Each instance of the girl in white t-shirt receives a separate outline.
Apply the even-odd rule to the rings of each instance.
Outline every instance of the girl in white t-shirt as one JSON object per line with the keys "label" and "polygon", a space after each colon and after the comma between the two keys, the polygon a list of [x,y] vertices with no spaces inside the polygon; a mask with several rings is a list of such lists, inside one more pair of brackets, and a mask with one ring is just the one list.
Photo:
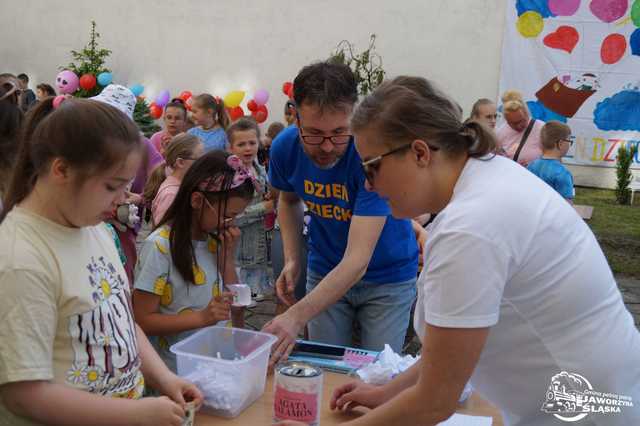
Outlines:
{"label": "girl in white t-shirt", "polygon": [[[112,238],[103,221],[124,198],[126,185],[135,177],[141,158],[140,132],[131,120],[112,106],[90,100],[66,99],[54,110],[53,98],[41,102],[29,114],[9,189],[5,197],[6,209],[0,219],[0,316],[2,324],[0,328],[0,419],[12,425],[56,424],[81,425],[182,424],[187,400],[202,402],[202,396],[198,389],[167,369],[134,321],[126,275]],[[168,397],[142,398],[145,383]]]}
{"label": "girl in white t-shirt", "polygon": [[[640,336],[626,308],[606,260],[592,232],[568,203],[547,185],[513,161],[491,154],[495,142],[488,130],[478,123],[461,124],[459,107],[424,78],[399,77],[383,84],[360,104],[352,118],[352,128],[370,188],[389,201],[394,217],[414,217],[426,213],[438,213],[429,227],[414,323],[423,344],[422,360],[388,384],[378,387],[353,382],[336,390],[331,402],[333,409],[359,405],[375,408],[349,425],[437,424],[453,414],[463,387],[469,381],[474,389],[500,409],[506,425],[561,425],[560,417],[591,425],[640,425]],[[634,405],[589,401],[589,391],[620,395]]]}
{"label": "girl in white t-shirt", "polygon": [[223,284],[238,283],[235,267],[235,250],[240,231],[232,223],[233,219],[244,210],[254,195],[254,177],[242,164],[240,158],[221,151],[212,151],[199,158],[188,170],[171,205],[156,228],[143,243],[135,273],[134,307],[136,319],[144,331],[152,337],[152,342],[169,367],[175,370],[175,355],[168,350],[172,344],[185,338],[197,329],[229,319],[230,313],[231,294],[223,291]]}

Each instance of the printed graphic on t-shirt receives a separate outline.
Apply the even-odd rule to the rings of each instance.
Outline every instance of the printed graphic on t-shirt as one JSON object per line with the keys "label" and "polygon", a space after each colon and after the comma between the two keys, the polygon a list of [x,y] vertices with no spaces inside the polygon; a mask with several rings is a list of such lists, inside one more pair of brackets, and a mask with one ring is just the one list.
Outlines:
{"label": "printed graphic on t-shirt", "polygon": [[112,264],[101,257],[96,260],[93,256],[87,266],[88,282],[92,288],[92,298],[96,306],[90,311],[70,317],[68,327],[74,354],[74,363],[68,371],[66,379],[68,384],[104,395],[108,394],[119,397],[138,398],[142,396],[144,385],[143,379],[139,370],[141,362],[137,351],[136,329],[125,281]]}
{"label": "printed graphic on t-shirt", "polygon": [[304,182],[304,194],[315,197],[316,202],[305,199],[304,201],[309,211],[314,214],[322,218],[347,222],[351,220],[352,216],[352,210],[336,204],[336,201],[340,201],[350,203],[349,194],[346,186],[339,183],[320,183],[305,179]]}

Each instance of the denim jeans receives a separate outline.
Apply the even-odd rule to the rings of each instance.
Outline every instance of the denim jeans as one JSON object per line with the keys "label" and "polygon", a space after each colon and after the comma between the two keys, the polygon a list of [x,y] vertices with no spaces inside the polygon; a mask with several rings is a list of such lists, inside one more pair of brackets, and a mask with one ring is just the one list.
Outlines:
{"label": "denim jeans", "polygon": [[[352,346],[353,324],[357,319],[361,329],[361,348],[369,350],[382,350],[385,344],[389,344],[395,352],[401,353],[407,329],[410,322],[411,308],[416,296],[416,278],[404,282],[383,284],[359,281],[339,300],[314,318],[308,323],[309,335],[310,340],[331,344],[346,346]],[[308,269],[307,274],[307,293],[313,290],[324,277]]]}

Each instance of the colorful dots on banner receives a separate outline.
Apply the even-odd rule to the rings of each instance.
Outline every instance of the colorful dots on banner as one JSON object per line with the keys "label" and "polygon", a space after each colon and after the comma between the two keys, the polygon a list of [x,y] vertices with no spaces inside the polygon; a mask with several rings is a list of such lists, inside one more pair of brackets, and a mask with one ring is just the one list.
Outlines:
{"label": "colorful dots on banner", "polygon": [[549,9],[554,15],[559,16],[571,16],[575,14],[579,8],[580,4],[580,0],[549,0],[548,5]]}
{"label": "colorful dots on banner", "polygon": [[548,47],[565,51],[571,53],[577,44],[580,37],[578,32],[573,26],[563,26],[558,27],[556,31],[551,33],[544,37],[543,43]]}
{"label": "colorful dots on banner", "polygon": [[632,7],[630,16],[635,26],[640,27],[640,0],[635,0]]}
{"label": "colorful dots on banner", "polygon": [[631,35],[629,40],[629,44],[631,51],[632,55],[635,55],[640,56],[640,29],[636,29]]}
{"label": "colorful dots on banner", "polygon": [[624,16],[628,8],[628,0],[592,0],[589,5],[589,7],[594,16],[606,23],[614,22]]}
{"label": "colorful dots on banner", "polygon": [[528,11],[519,16],[517,21],[516,26],[519,32],[523,37],[530,38],[534,38],[538,36],[542,31],[544,27],[543,17],[538,12]]}
{"label": "colorful dots on banner", "polygon": [[604,64],[614,64],[618,62],[624,55],[627,46],[627,42],[624,36],[620,34],[609,34],[603,41],[601,47],[601,59]]}
{"label": "colorful dots on banner", "polygon": [[[547,0],[516,0],[516,8],[518,16],[530,11],[539,13],[543,18],[553,17],[555,16],[553,12],[550,8],[549,1]],[[561,0],[561,2],[566,2],[566,0]]]}

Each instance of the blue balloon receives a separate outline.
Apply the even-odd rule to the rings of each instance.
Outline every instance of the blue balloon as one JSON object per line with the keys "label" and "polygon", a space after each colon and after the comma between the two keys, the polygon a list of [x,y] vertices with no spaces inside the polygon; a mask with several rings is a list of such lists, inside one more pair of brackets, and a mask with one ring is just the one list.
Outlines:
{"label": "blue balloon", "polygon": [[140,84],[136,84],[130,87],[130,89],[136,97],[140,96],[143,92],[144,90],[144,86]]}
{"label": "blue balloon", "polygon": [[97,79],[99,84],[102,86],[106,86],[110,84],[112,81],[112,74],[108,72],[104,72],[99,74]]}

